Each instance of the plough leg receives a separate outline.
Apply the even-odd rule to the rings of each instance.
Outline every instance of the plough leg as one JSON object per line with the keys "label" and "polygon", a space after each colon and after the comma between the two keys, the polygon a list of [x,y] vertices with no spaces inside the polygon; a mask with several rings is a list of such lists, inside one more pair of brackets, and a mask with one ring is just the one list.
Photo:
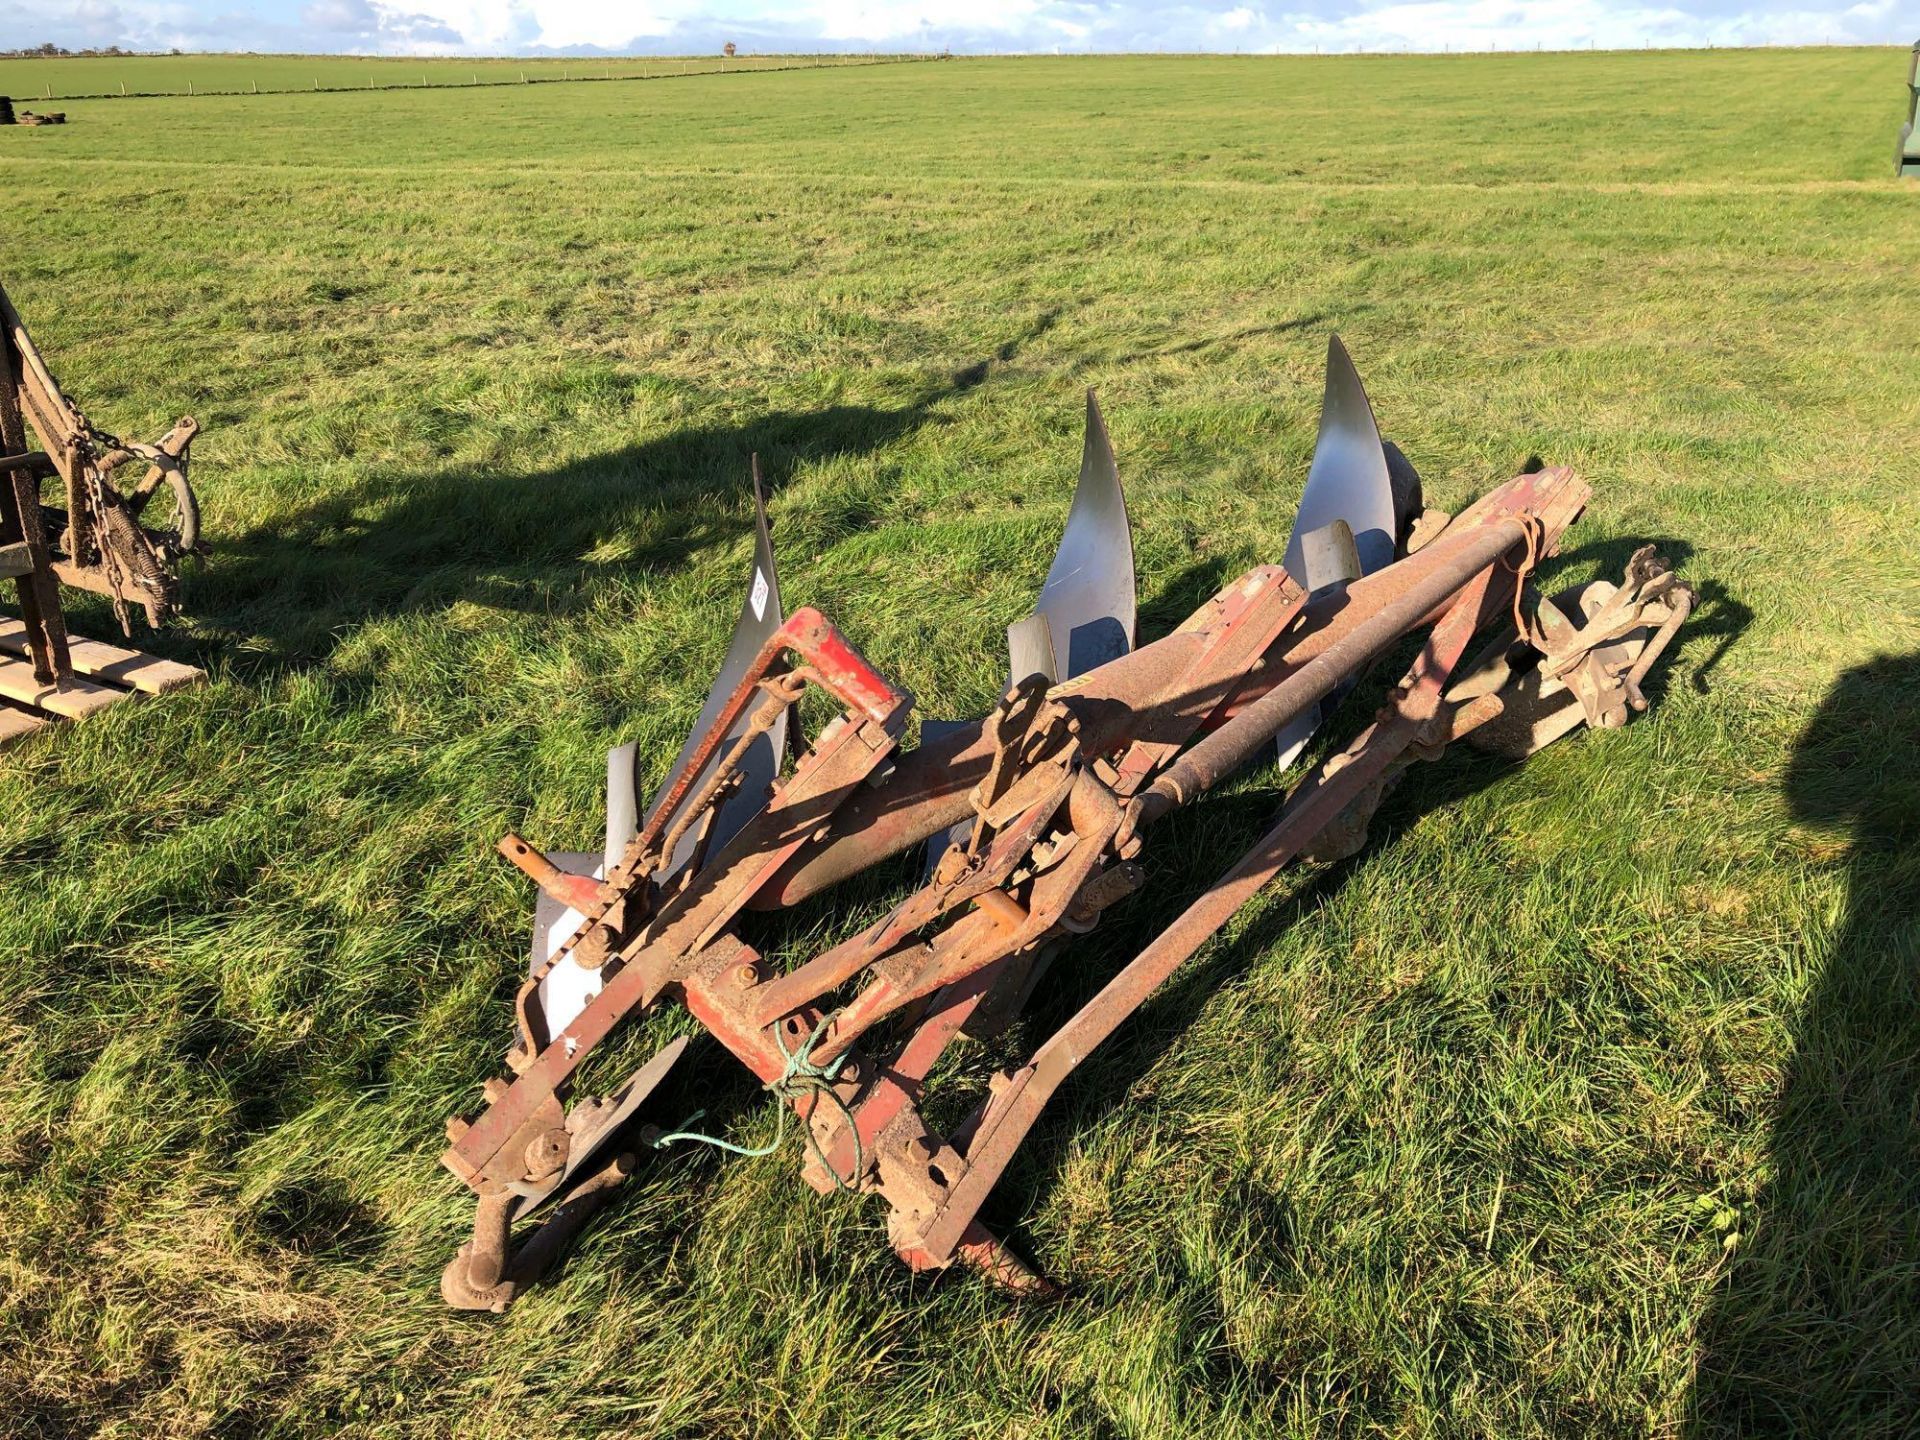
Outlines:
{"label": "plough leg", "polygon": [[15,544],[24,547],[24,569],[16,575],[16,588],[36,683],[43,685],[66,682],[73,674],[58,591],[40,512],[40,477],[28,452],[27,436],[18,400],[18,361],[10,330],[0,326],[0,457],[6,457],[5,491],[0,493],[0,548]]}
{"label": "plough leg", "polygon": [[512,1203],[517,1197],[506,1190],[480,1196],[472,1235],[442,1273],[441,1298],[453,1309],[502,1313],[517,1295],[546,1277],[564,1250],[634,1168],[635,1156],[623,1151],[567,1192],[541,1226],[509,1257]]}

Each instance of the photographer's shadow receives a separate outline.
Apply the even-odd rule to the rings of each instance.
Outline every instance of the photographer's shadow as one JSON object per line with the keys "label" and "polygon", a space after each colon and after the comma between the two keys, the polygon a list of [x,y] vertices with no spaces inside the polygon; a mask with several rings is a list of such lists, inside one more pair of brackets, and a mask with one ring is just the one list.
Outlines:
{"label": "photographer's shadow", "polygon": [[1797,744],[1785,785],[1795,819],[1845,833],[1846,907],[1825,956],[1808,936],[1817,976],[1796,1028],[1794,1050],[1774,1121],[1771,1177],[1745,1227],[1749,1233],[1703,1323],[1692,1433],[1700,1435],[1910,1436],[1920,1432],[1920,843],[1920,655],[1878,658],[1841,676]]}

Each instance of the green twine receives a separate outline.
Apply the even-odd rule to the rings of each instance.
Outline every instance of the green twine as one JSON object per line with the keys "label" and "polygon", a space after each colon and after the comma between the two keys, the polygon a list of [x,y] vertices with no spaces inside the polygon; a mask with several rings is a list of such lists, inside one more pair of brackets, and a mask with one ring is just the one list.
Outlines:
{"label": "green twine", "polygon": [[[782,1144],[793,1103],[811,1093],[814,1102],[802,1116],[809,1149],[840,1190],[853,1194],[864,1169],[864,1154],[857,1124],[850,1108],[834,1088],[848,1057],[844,1054],[823,1066],[812,1061],[812,1052],[837,1017],[838,1011],[822,1015],[809,1036],[797,1049],[788,1050],[782,1028],[776,1028],[773,1036],[785,1062],[781,1074],[763,1087],[780,1100],[778,1130],[773,1140],[763,1147],[747,1147],[688,1128],[706,1114],[703,1108],[690,1114],[680,1129],[649,1141],[654,1149],[682,1141],[692,1141],[749,1159],[772,1155]],[[844,1116],[855,1147],[851,1182],[831,1166],[810,1125],[822,1095],[833,1102]]]}

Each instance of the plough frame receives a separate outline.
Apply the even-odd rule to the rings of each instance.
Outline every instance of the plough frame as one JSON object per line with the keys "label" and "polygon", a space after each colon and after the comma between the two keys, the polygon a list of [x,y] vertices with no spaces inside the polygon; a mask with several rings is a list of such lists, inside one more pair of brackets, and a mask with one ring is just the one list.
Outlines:
{"label": "plough frame", "polygon": [[[873,668],[819,611],[800,609],[768,638],[605,878],[561,874],[515,835],[500,846],[579,922],[520,988],[508,1076],[489,1082],[482,1114],[450,1121],[444,1163],[479,1196],[474,1235],[443,1274],[442,1295],[457,1308],[502,1310],[567,1241],[596,1201],[633,1166],[636,1148],[613,1142],[663,1072],[659,1057],[606,1100],[564,1104],[579,1065],[615,1028],[661,1004],[678,1004],[800,1118],[806,1142],[803,1175],[816,1190],[879,1194],[895,1251],[916,1270],[968,1261],[1017,1290],[1048,1288],[980,1219],[981,1208],[1047,1103],[1077,1066],[1293,858],[1352,854],[1382,796],[1404,768],[1502,719],[1524,749],[1582,723],[1611,727],[1646,705],[1639,682],[1685,620],[1693,597],[1649,550],[1636,555],[1623,584],[1543,600],[1533,578],[1588,501],[1589,488],[1566,469],[1521,474],[1454,518],[1427,511],[1403,558],[1363,576],[1356,567],[1310,594],[1281,566],[1259,566],[1223,589],[1172,634],[1058,684],[1039,674],[1016,682],[991,716],[903,752],[912,698]],[[1366,730],[1298,783],[1266,835],[1022,1062],[998,1073],[965,1122],[941,1135],[919,1110],[931,1069],[1010,970],[1057,940],[1085,931],[1148,878],[1141,857],[1153,822],[1205,795],[1419,630],[1431,633]],[[865,931],[781,972],[740,935],[749,912],[798,905],[838,881],[950,831],[956,835],[921,886]],[[666,863],[732,794],[734,762],[812,687],[840,708],[743,827],[676,870]],[[569,964],[595,977],[582,1007],[549,1026],[542,983]],[[555,1200],[559,1207],[516,1256],[510,1239],[514,1222]],[[1336,519],[1330,554],[1355,550]],[[1469,662],[1473,639],[1492,626],[1492,642]]]}

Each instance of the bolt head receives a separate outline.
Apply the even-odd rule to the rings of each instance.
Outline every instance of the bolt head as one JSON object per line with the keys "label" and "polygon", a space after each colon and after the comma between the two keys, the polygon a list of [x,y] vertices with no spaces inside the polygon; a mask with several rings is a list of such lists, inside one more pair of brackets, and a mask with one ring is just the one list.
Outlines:
{"label": "bolt head", "polygon": [[525,1172],[530,1179],[540,1179],[553,1173],[564,1165],[569,1149],[567,1140],[563,1133],[550,1131],[529,1142],[523,1156]]}

